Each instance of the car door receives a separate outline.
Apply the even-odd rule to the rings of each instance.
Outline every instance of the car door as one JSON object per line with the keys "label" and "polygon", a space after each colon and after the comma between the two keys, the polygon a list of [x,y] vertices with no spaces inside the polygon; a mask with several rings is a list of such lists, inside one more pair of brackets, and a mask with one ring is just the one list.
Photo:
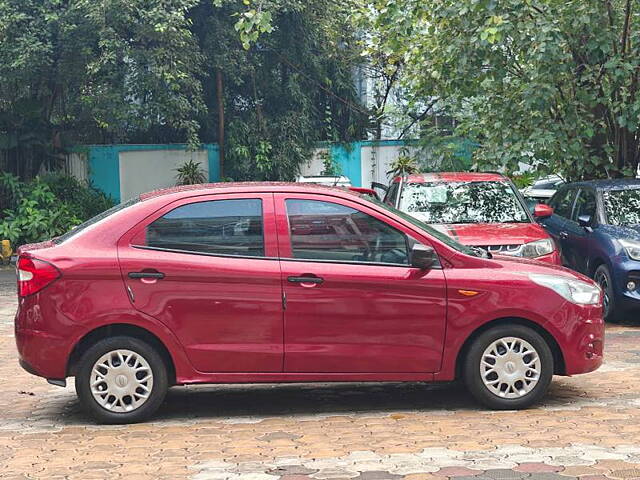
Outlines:
{"label": "car door", "polygon": [[590,237],[594,234],[591,228],[586,229],[579,225],[578,218],[581,216],[589,216],[595,223],[597,207],[595,191],[587,187],[582,187],[578,190],[571,218],[566,221],[564,231],[568,234],[563,245],[563,252],[570,266],[575,269],[583,273],[588,273],[588,268],[589,251]]}
{"label": "car door", "polygon": [[278,259],[272,194],[226,194],[193,197],[171,203],[131,230],[119,242],[118,252],[123,278],[134,307],[164,323],[175,333],[195,368],[203,372],[281,372],[283,359],[283,320],[281,279]]}
{"label": "car door", "polygon": [[554,212],[551,217],[545,218],[540,221],[542,225],[554,239],[559,247],[562,254],[562,260],[564,265],[571,266],[569,260],[565,255],[564,251],[568,247],[567,242],[568,238],[567,223],[570,219],[572,214],[576,196],[576,189],[572,187],[566,187],[560,189],[550,200],[549,205],[554,208]]}
{"label": "car door", "polygon": [[445,330],[446,302],[444,272],[438,267],[425,271],[410,267],[408,249],[412,241],[427,241],[407,235],[401,226],[374,209],[351,201],[326,195],[306,194],[275,194],[283,285],[286,300],[285,317],[285,372],[348,372],[352,373],[415,372],[434,372],[440,369]]}

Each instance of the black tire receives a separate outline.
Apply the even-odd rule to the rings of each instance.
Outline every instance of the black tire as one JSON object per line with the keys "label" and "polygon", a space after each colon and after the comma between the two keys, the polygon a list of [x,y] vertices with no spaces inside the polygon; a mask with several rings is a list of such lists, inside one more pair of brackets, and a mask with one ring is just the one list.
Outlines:
{"label": "black tire", "polygon": [[[75,380],[75,388],[80,401],[86,411],[100,423],[109,424],[124,424],[144,421],[154,414],[162,403],[168,388],[167,368],[163,360],[156,350],[146,343],[135,338],[124,336],[117,336],[98,341],[85,352],[80,359]],[[152,382],[144,382],[144,388],[151,387],[146,400],[141,400],[141,396],[136,394],[135,399],[142,403],[131,411],[116,411],[126,408],[132,408],[134,400],[132,395],[125,395],[120,401],[114,396],[106,399],[107,405],[112,397],[112,407],[115,411],[107,409],[95,399],[91,389],[92,373],[95,363],[109,353],[117,350],[134,352],[138,357],[123,357],[130,358],[130,363],[135,363],[137,358],[141,357],[146,364],[140,371],[130,370],[136,376],[140,375],[142,381],[150,368]],[[112,383],[114,389],[118,388],[116,384],[118,379],[114,377]],[[119,358],[115,355],[111,361],[117,363]],[[106,388],[106,381],[104,386],[95,388]],[[144,393],[143,389],[138,392]],[[130,406],[125,403],[131,402]]]}
{"label": "black tire", "polygon": [[612,322],[616,322],[618,319],[618,313],[616,308],[615,293],[614,295],[613,284],[611,274],[608,268],[605,264],[601,264],[596,270],[593,277],[595,282],[602,288],[604,296],[603,299],[603,317],[605,321]]}
{"label": "black tire", "polygon": [[[554,372],[554,361],[552,353],[546,341],[536,332],[530,328],[516,324],[511,325],[501,325],[484,332],[473,341],[463,360],[463,371],[465,384],[472,395],[482,404],[492,409],[501,410],[521,409],[526,408],[536,403],[546,394]],[[524,391],[526,387],[532,389],[516,398],[504,398],[493,391],[484,383],[481,368],[485,351],[499,339],[511,337],[526,342],[537,352],[539,361],[538,370],[539,370],[537,383],[528,380],[524,382],[514,382],[514,386]],[[506,383],[498,382],[498,375],[490,372],[490,366],[484,373],[488,380],[497,382],[496,387],[504,387]],[[528,362],[533,358],[525,354],[522,360]],[[522,349],[523,344],[511,343],[516,348]],[[507,394],[512,395],[517,395],[507,386]],[[513,369],[511,365],[505,364],[505,368]]]}

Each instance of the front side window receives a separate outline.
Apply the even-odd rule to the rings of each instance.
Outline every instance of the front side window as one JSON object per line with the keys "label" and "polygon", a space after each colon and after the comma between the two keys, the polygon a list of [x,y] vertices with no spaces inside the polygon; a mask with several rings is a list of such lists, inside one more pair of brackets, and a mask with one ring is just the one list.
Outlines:
{"label": "front side window", "polygon": [[630,189],[613,190],[603,192],[604,205],[608,223],[612,225],[625,226],[631,226],[640,225],[640,188],[634,188]]}
{"label": "front side window", "polygon": [[596,214],[596,200],[595,193],[589,190],[582,189],[579,193],[576,202],[572,219],[577,222],[580,216],[588,216],[593,219]]}
{"label": "front side window", "polygon": [[559,192],[554,196],[550,202],[550,206],[554,207],[554,213],[559,216],[566,218],[570,218],[572,213],[573,203],[575,196],[575,189],[567,189]]}
{"label": "front side window", "polygon": [[479,181],[475,182],[443,182],[409,183],[403,187],[399,209],[429,224],[488,223],[526,223],[530,222],[529,216],[509,183],[497,181]]}
{"label": "front side window", "polygon": [[324,201],[288,199],[286,205],[289,222],[293,258],[310,260],[396,264],[408,265],[409,261],[406,236],[386,223],[360,211],[338,204]]}
{"label": "front side window", "polygon": [[136,245],[160,249],[217,255],[228,255],[257,257],[264,256],[264,246],[262,204],[260,199],[235,199],[198,202],[183,205],[172,210],[146,227],[143,238],[137,238],[132,242]]}

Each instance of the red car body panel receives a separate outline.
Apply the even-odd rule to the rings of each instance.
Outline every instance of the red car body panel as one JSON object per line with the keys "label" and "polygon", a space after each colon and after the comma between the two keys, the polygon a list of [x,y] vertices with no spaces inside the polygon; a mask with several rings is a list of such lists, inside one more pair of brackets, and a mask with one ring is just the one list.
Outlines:
{"label": "red car body panel", "polygon": [[[518,245],[538,240],[549,239],[553,241],[551,236],[537,223],[532,220],[530,223],[481,223],[459,224],[443,224],[431,225],[435,228],[447,234],[463,245],[476,246]],[[440,173],[411,174],[404,177],[394,177],[392,183],[422,183],[475,182],[504,182],[508,181],[503,175],[495,173],[459,172],[444,172]],[[536,260],[555,265],[562,265],[561,255],[557,245],[553,253],[535,258]]]}
{"label": "red car body panel", "polygon": [[[31,256],[54,264],[63,275],[36,294],[20,298],[15,320],[16,340],[22,365],[31,372],[53,380],[68,377],[70,354],[84,337],[99,328],[123,324],[147,330],[165,346],[174,364],[177,384],[198,383],[330,381],[422,381],[455,379],[457,357],[468,337],[486,323],[510,317],[534,325],[555,341],[563,366],[558,373],[573,374],[595,370],[601,363],[604,332],[600,305],[576,306],[528,279],[527,273],[549,273],[591,281],[564,268],[552,268],[538,262],[496,256],[493,260],[467,256],[443,243],[405,219],[343,189],[291,184],[229,184],[183,188],[149,194],[143,200],[101,221],[61,244],[45,243],[19,248],[19,255]],[[321,199],[361,210],[399,229],[414,240],[434,248],[443,267],[425,271],[410,267],[292,260],[284,198]],[[149,222],[178,205],[213,198],[259,198],[263,201],[265,258],[227,257],[147,250],[133,247],[131,242]],[[321,274],[326,282],[313,286],[287,283],[288,275]],[[129,278],[128,273],[152,268],[165,271],[165,279],[154,281]],[[476,296],[463,296],[459,290],[478,291]]]}

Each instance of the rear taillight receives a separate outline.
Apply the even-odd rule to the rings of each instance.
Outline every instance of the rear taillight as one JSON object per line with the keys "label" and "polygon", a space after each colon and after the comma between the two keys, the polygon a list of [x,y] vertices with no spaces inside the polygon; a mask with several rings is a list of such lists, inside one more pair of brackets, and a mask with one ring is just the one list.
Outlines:
{"label": "rear taillight", "polygon": [[53,265],[47,262],[33,258],[21,256],[18,260],[17,264],[18,296],[23,297],[37,293],[57,279],[61,276],[60,271]]}

